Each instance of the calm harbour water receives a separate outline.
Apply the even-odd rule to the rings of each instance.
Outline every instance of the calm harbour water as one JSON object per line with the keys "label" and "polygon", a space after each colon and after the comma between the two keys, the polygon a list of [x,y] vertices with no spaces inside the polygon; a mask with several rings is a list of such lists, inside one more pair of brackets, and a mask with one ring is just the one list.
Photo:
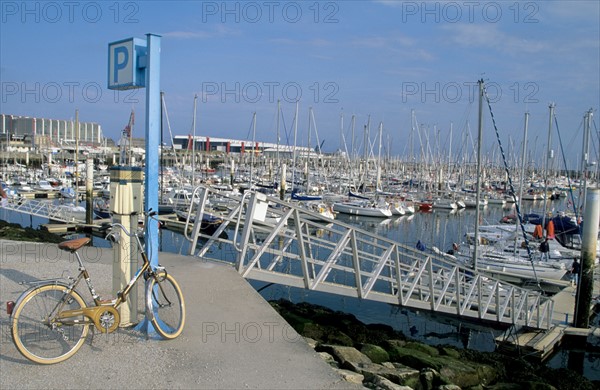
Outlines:
{"label": "calm harbour water", "polygon": [[[462,348],[469,348],[484,351],[493,351],[495,347],[494,340],[503,331],[476,324],[432,314],[428,312],[420,312],[385,304],[277,285],[267,286],[263,283],[250,281],[266,300],[283,298],[296,302],[304,301],[325,306],[331,309],[352,314],[365,323],[381,323],[389,325],[418,340],[431,344],[447,344]],[[455,212],[437,211],[387,219],[369,218],[359,218],[352,216],[338,215],[339,220],[413,247],[419,239],[428,246],[435,246],[443,250],[449,249],[454,242],[463,242],[466,231],[474,231],[475,209],[468,209]],[[569,368],[579,372],[589,379],[600,380],[600,352],[579,350],[565,346],[547,361],[547,365],[554,368]],[[161,231],[161,250],[181,254],[187,253],[188,244],[182,235],[165,230]],[[23,214],[0,210],[0,219],[36,228],[48,220]],[[499,206],[488,206],[480,211],[480,224],[496,224],[502,216],[514,213],[514,208],[503,208]],[[541,213],[543,206],[543,202],[525,202],[522,213],[536,212]],[[564,210],[565,199],[549,203],[548,211]],[[109,247],[104,239],[94,238],[94,246]]]}

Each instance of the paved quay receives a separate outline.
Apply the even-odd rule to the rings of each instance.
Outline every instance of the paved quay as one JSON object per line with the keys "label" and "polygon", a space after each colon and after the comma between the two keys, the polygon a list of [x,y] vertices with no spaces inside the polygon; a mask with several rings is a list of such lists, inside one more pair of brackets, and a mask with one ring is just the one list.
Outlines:
{"label": "paved quay", "polygon": [[[306,342],[285,321],[231,266],[179,255],[161,253],[159,262],[176,278],[183,290],[187,312],[185,329],[180,337],[169,341],[150,338],[132,329],[121,329],[107,336],[96,332],[74,356],[65,362],[48,366],[39,365],[28,361],[15,348],[11,338],[9,321],[6,311],[6,302],[17,298],[26,287],[18,282],[64,276],[76,276],[78,266],[68,253],[58,250],[56,245],[0,240],[0,388],[5,389],[76,389],[118,389],[160,389],[164,388],[187,389],[355,389],[363,387],[346,382],[308,346]],[[110,295],[113,257],[112,250],[90,247],[81,250],[96,290],[102,295]],[[89,294],[84,285],[77,288],[89,302]],[[143,291],[143,283],[138,283],[140,298]]]}

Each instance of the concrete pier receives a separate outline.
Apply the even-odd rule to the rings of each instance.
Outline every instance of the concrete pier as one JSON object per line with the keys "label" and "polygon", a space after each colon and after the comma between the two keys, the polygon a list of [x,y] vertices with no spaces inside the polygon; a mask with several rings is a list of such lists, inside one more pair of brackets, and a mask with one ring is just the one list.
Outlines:
{"label": "concrete pier", "polygon": [[[25,287],[18,282],[77,274],[77,268],[67,252],[58,250],[56,245],[0,241],[0,306],[1,351],[0,364],[0,389],[39,388],[153,388],[226,389],[249,388],[290,389],[346,389],[363,387],[343,381],[271,307],[231,266],[168,253],[161,253],[161,262],[178,281],[183,291],[187,309],[186,327],[178,339],[168,341],[156,339],[146,340],[144,336],[131,329],[119,329],[114,333],[106,335],[96,332],[72,358],[60,364],[49,366],[33,364],[20,355],[12,343],[9,320],[5,310],[7,301],[16,299]],[[95,286],[101,295],[110,295],[112,250],[90,247],[81,250]],[[84,297],[89,298],[84,285],[78,288]]]}

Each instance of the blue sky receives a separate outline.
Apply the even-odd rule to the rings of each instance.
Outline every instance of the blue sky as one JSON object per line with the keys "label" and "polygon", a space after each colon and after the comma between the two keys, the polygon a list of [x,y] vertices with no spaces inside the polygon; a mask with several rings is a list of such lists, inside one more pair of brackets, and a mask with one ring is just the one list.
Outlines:
{"label": "blue sky", "polygon": [[[107,89],[107,46],[111,42],[130,37],[144,38],[147,32],[162,35],[161,82],[173,134],[189,134],[191,130],[194,94],[198,94],[197,135],[251,139],[252,113],[257,112],[256,139],[275,142],[277,100],[281,100],[283,123],[280,131],[282,143],[291,143],[295,102],[299,96],[298,142],[306,145],[309,111],[312,106],[317,131],[313,131],[311,145],[324,141],[324,151],[340,149],[341,113],[348,150],[351,144],[350,117],[356,114],[355,147],[362,150],[363,128],[371,116],[371,142],[375,142],[378,124],[383,121],[384,145],[394,155],[408,154],[411,135],[411,109],[429,140],[432,153],[445,153],[451,142],[453,151],[472,150],[472,144],[463,145],[467,128],[475,138],[477,131],[476,80],[485,79],[504,147],[519,153],[522,137],[524,112],[530,112],[529,142],[531,156],[539,159],[546,144],[549,102],[554,102],[563,143],[572,165],[580,158],[583,114],[592,107],[596,124],[600,105],[600,3],[596,1],[493,2],[331,1],[204,1],[42,2],[2,1],[0,40],[0,76],[2,84],[2,113],[63,119],[72,118],[78,108],[81,120],[100,122],[107,137],[118,138],[132,108],[137,112],[134,136],[143,136],[145,90],[117,93]],[[483,150],[497,156],[495,137],[486,108]],[[412,135],[416,152],[420,148],[416,132]],[[555,128],[552,148],[558,151]]]}

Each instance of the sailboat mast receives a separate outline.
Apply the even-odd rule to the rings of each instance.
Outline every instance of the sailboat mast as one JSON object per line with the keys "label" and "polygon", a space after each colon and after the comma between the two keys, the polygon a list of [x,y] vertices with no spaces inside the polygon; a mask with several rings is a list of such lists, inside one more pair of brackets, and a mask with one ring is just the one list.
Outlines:
{"label": "sailboat mast", "polygon": [[550,166],[550,160],[552,157],[551,144],[551,140],[552,124],[554,113],[554,103],[550,103],[549,108],[549,120],[547,140],[547,145],[545,165],[544,176],[544,201],[542,222],[542,226],[545,228],[547,220],[548,188],[548,177]]}
{"label": "sailboat mast", "polygon": [[276,151],[276,155],[278,171],[280,169],[279,167],[281,166],[280,161],[279,147],[280,139],[280,132],[279,134],[280,128],[280,100],[278,100],[277,103],[277,110],[276,131],[277,140]]}
{"label": "sailboat mast", "polygon": [[74,129],[75,135],[74,133],[76,143],[75,156],[75,175],[76,201],[79,196],[79,174],[78,169],[79,161],[79,112],[76,108],[75,117]]}
{"label": "sailboat mast", "polygon": [[361,192],[365,192],[367,184],[369,167],[369,160],[370,154],[369,156],[370,140],[370,123],[371,119],[369,114],[367,122],[364,128],[364,137],[363,146],[364,164],[362,178],[360,185],[362,188]]}
{"label": "sailboat mast", "polygon": [[343,151],[345,151],[347,156],[347,147],[345,143],[344,134],[344,123],[343,108],[340,114],[340,138],[339,151],[340,153],[337,160],[340,167],[344,167],[343,166],[345,162],[342,156],[343,156]]}
{"label": "sailboat mast", "polygon": [[354,114],[353,114],[351,118],[351,135],[352,139],[351,140],[351,156],[353,163],[356,158],[355,147],[355,126],[356,118]]}
{"label": "sailboat mast", "polygon": [[307,159],[305,163],[305,171],[306,193],[310,193],[309,186],[309,180],[311,152],[312,152],[311,145],[311,126],[312,122],[311,121],[312,107],[309,107],[309,113],[308,120],[309,124],[308,133],[308,145],[307,143],[308,150],[308,154]]}
{"label": "sailboat mast", "polygon": [[195,182],[196,160],[196,148],[195,144],[196,138],[196,118],[197,98],[197,94],[195,94],[194,99],[193,119],[192,126],[193,131],[192,146],[192,178],[191,182],[193,187],[195,187]]}
{"label": "sailboat mast", "polygon": [[378,190],[382,189],[381,186],[381,158],[382,140],[382,136],[383,122],[380,122],[379,129],[379,145],[377,169],[376,186],[376,190]]}
{"label": "sailboat mast", "polygon": [[344,127],[344,119],[343,108],[340,114],[340,131],[339,148],[341,152],[345,148],[343,135]]}
{"label": "sailboat mast", "polygon": [[[448,159],[448,168],[451,173],[451,169],[450,169],[452,162],[452,150],[453,130],[453,124],[451,121],[450,128],[449,140]],[[449,173],[449,177],[450,179],[450,175]]]}
{"label": "sailboat mast", "polygon": [[298,117],[299,103],[297,100],[296,105],[296,107],[294,121],[294,138],[293,153],[292,160],[293,158],[292,179],[292,192],[295,188],[295,184],[296,162],[296,157],[297,153],[296,152],[297,139]]}
{"label": "sailboat mast", "polygon": [[481,192],[481,156],[483,136],[482,137],[483,129],[483,102],[484,90],[483,79],[478,81],[479,87],[479,101],[478,124],[478,134],[477,157],[476,203],[475,222],[474,240],[473,261],[473,265],[474,269],[477,269],[477,263],[479,239],[479,229],[480,207],[479,207]]}
{"label": "sailboat mast", "polygon": [[132,107],[132,111],[130,115],[128,126],[129,130],[128,134],[128,138],[126,143],[127,151],[128,165],[132,166],[132,159],[133,155],[132,144],[133,137],[134,117],[134,111]]}
{"label": "sailboat mast", "polygon": [[252,189],[253,185],[253,174],[254,162],[254,158],[256,151],[256,143],[255,139],[256,133],[256,112],[254,112],[253,115],[252,125],[253,131],[253,135],[252,144],[253,142],[252,149],[251,159],[250,172],[250,189]]}
{"label": "sailboat mast", "polygon": [[[523,189],[525,177],[525,173],[527,142],[527,138],[529,117],[529,113],[525,112],[524,129],[522,149],[521,158],[521,163],[519,192],[518,199],[516,199],[517,206],[517,210],[521,210],[522,199],[523,193]],[[517,251],[517,239],[520,222],[519,218],[516,218],[515,236],[514,255]]]}
{"label": "sailboat mast", "polygon": [[579,209],[582,213],[585,209],[586,204],[587,188],[587,175],[589,163],[589,142],[591,123],[592,114],[592,110],[589,110],[584,117],[583,126],[584,126],[583,143],[582,158],[581,167],[580,171],[583,176],[583,185],[579,188],[581,188],[580,193],[581,195],[579,203],[580,205]]}

